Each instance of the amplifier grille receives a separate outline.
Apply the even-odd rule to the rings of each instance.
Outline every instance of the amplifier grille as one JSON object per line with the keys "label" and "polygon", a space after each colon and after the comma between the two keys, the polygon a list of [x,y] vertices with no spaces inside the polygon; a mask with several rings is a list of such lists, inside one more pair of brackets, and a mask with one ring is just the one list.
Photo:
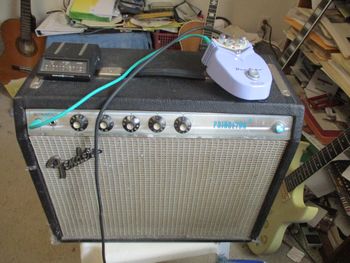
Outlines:
{"label": "amplifier grille", "polygon": [[[287,141],[212,139],[173,138],[101,137],[100,149],[104,152],[100,155],[101,171],[100,176],[104,215],[106,237],[110,239],[218,239],[249,239],[253,227],[260,209],[278,165],[287,145]],[[65,160],[75,156],[75,147],[93,147],[93,137],[43,136],[30,136],[31,140],[63,233],[62,240],[89,239],[99,239],[98,210],[94,180],[94,159],[90,160],[68,171],[66,179],[59,179],[57,169],[46,168],[45,164],[49,158],[56,155]]]}

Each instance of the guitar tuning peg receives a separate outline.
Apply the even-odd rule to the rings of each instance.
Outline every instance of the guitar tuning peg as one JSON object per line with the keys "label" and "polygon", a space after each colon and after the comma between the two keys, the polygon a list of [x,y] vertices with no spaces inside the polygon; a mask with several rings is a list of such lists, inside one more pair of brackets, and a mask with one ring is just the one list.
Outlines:
{"label": "guitar tuning peg", "polygon": [[219,39],[218,37],[218,42],[221,44],[225,44],[226,39],[226,35],[224,34],[220,34]]}

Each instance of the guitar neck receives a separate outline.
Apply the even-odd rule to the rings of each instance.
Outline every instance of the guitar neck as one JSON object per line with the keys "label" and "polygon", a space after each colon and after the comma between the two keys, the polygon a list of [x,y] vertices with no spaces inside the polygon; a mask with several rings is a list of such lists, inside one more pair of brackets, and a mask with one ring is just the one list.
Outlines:
{"label": "guitar neck", "polygon": [[346,150],[350,147],[350,127],[342,135],[338,137],[316,154],[311,157],[310,159],[297,169],[286,177],[285,181],[288,192],[292,191],[299,185],[315,173],[332,161],[336,157]]}
{"label": "guitar neck", "polygon": [[[210,2],[207,16],[205,26],[210,27],[208,28],[213,28],[214,26],[215,21],[217,14],[218,0],[210,0]],[[204,35],[210,38],[212,37],[212,33],[210,30],[206,29],[204,29]]]}
{"label": "guitar neck", "polygon": [[284,52],[281,57],[280,56],[279,62],[283,69],[285,68],[293,57],[305,40],[309,34],[313,29],[321,18],[322,16],[329,6],[333,1],[334,0],[322,0],[308,20],[304,25],[300,32],[298,33],[296,37]]}
{"label": "guitar neck", "polygon": [[21,13],[20,14],[20,25],[21,23],[20,32],[20,38],[23,40],[30,41],[32,38],[31,34],[32,32],[33,20],[31,12],[31,4],[30,0],[21,0],[21,4],[20,9]]}

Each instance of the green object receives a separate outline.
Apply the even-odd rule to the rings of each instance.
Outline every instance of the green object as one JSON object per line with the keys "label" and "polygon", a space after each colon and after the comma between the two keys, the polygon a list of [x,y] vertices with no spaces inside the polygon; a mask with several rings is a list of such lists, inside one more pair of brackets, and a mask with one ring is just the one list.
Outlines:
{"label": "green object", "polygon": [[69,12],[69,16],[71,19],[78,20],[91,20],[101,22],[108,22],[111,20],[107,17],[102,17],[87,13],[82,12],[70,11]]}
{"label": "green object", "polygon": [[99,0],[74,0],[74,2],[72,3],[68,12],[68,16],[72,19],[79,20],[91,20],[103,22],[108,22],[110,21],[110,17],[106,17],[98,16],[93,13],[94,7],[98,4]]}

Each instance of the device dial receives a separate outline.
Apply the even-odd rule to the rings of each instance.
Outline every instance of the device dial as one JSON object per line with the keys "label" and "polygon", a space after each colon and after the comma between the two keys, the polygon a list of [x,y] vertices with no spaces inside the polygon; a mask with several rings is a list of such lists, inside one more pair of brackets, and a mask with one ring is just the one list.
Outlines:
{"label": "device dial", "polygon": [[103,115],[103,116],[99,124],[99,130],[104,131],[102,132],[107,132],[111,130],[114,126],[114,123],[112,119],[109,115]]}
{"label": "device dial", "polygon": [[88,125],[88,120],[84,115],[80,114],[75,114],[77,115],[73,115],[70,120],[70,124],[73,129],[77,131],[82,131],[86,129]]}
{"label": "device dial", "polygon": [[123,128],[127,131],[132,133],[138,130],[140,126],[140,121],[136,116],[132,115],[125,117],[122,122]]}
{"label": "device dial", "polygon": [[158,116],[154,116],[149,119],[148,125],[150,129],[151,130],[156,133],[162,132],[165,128],[166,126],[166,122],[164,118],[160,116],[156,115]]}
{"label": "device dial", "polygon": [[283,123],[279,121],[277,122],[273,125],[273,131],[278,134],[284,133],[287,129],[286,130],[286,125]]}
{"label": "device dial", "polygon": [[191,128],[191,123],[189,119],[185,117],[180,117],[175,120],[174,125],[175,130],[179,133],[187,133]]}

